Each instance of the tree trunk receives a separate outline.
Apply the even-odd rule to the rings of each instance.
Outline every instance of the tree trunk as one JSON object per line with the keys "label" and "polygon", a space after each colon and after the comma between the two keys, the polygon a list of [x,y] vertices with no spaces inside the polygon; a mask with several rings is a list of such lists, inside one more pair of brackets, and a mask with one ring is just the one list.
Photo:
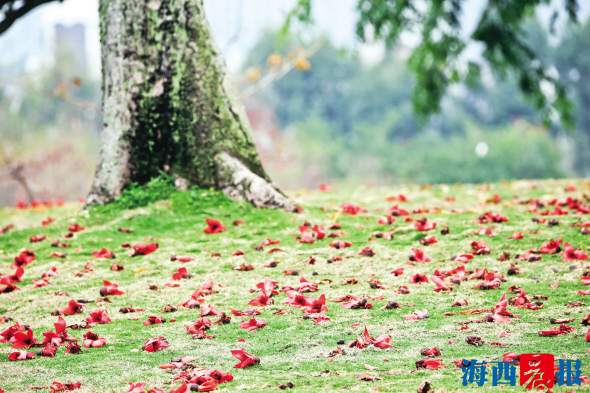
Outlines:
{"label": "tree trunk", "polygon": [[89,204],[109,202],[131,183],[143,184],[165,172],[195,185],[220,189],[233,198],[245,200],[257,206],[292,208],[292,203],[270,181],[262,166],[251,138],[246,120],[227,94],[224,85],[224,68],[213,42],[205,16],[202,0],[100,0],[100,26],[102,53],[103,97],[102,107],[104,124],[102,147],[93,185],[88,200]]}

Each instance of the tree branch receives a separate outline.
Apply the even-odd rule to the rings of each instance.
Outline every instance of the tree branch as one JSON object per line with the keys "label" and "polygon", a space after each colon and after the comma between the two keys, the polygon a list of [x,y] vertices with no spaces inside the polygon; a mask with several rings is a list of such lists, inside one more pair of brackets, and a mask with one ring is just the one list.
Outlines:
{"label": "tree branch", "polygon": [[56,1],[60,2],[64,0],[0,0],[0,35],[11,27],[14,22],[35,8],[46,3]]}

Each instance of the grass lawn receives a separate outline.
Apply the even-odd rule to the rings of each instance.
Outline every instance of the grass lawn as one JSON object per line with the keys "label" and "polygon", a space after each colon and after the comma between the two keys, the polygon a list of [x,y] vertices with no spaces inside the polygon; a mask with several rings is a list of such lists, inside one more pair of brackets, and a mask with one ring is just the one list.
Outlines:
{"label": "grass lawn", "polygon": [[[233,381],[218,385],[217,391],[279,392],[281,386],[291,392],[414,392],[427,380],[436,392],[456,391],[493,392],[522,391],[522,387],[462,386],[462,371],[453,364],[457,359],[499,360],[504,353],[553,353],[557,358],[582,359],[582,374],[590,375],[589,345],[582,321],[590,312],[590,297],[576,293],[590,288],[580,280],[590,265],[588,260],[564,260],[564,253],[524,255],[533,261],[516,259],[519,254],[538,249],[550,239],[560,239],[587,253],[590,235],[584,235],[580,223],[590,222],[590,216],[574,212],[573,202],[560,208],[570,214],[545,216],[568,198],[577,199],[582,206],[590,206],[590,181],[528,181],[483,185],[343,189],[293,194],[304,210],[298,214],[258,209],[231,202],[217,192],[198,190],[175,192],[163,181],[154,182],[148,188],[131,190],[114,204],[81,212],[78,205],[47,209],[0,209],[0,227],[12,223],[16,228],[0,236],[0,273],[13,274],[13,258],[25,247],[37,254],[13,292],[0,294],[0,332],[17,322],[31,327],[40,342],[59,317],[51,314],[64,308],[70,299],[85,300],[83,313],[65,316],[68,325],[79,324],[97,307],[107,310],[113,322],[91,326],[94,333],[106,339],[106,346],[69,355],[61,345],[56,356],[9,362],[6,356],[16,350],[8,343],[0,343],[0,387],[7,392],[27,392],[36,387],[47,387],[54,381],[82,383],[79,392],[127,392],[129,382],[142,382],[168,391],[180,384],[173,377],[178,371],[158,367],[182,356],[193,356],[192,365],[232,373]],[[184,328],[200,317],[201,309],[181,306],[208,279],[214,283],[214,293],[199,298],[232,318],[229,324],[213,324],[205,333],[213,337],[195,340]],[[317,284],[318,291],[302,293],[311,300],[325,294],[328,320],[317,324],[299,308],[284,303],[288,298],[284,285],[298,289],[302,277]],[[542,303],[541,309],[520,308],[510,303],[507,309],[515,315],[505,323],[483,322],[504,293],[508,299],[517,298],[516,287],[524,289],[532,305]],[[274,303],[263,308],[247,304],[261,292],[249,290],[265,278],[278,282]],[[349,348],[349,344],[362,333],[365,325],[372,336],[390,335],[392,348]],[[250,332],[240,328],[240,323],[249,318],[231,315],[231,310],[258,309],[267,326]],[[299,227],[306,222],[321,225],[329,236],[308,245],[298,241]],[[436,347],[441,351],[442,367],[435,370],[416,368],[422,349]],[[238,369],[230,350],[242,348],[260,358],[260,365]],[[467,273],[443,278],[450,290],[436,292],[432,277],[435,271],[447,271],[463,266]],[[557,336],[540,336],[538,331],[558,327],[551,319],[570,319],[575,331]],[[148,255],[131,257],[122,244],[134,244],[157,242],[160,248]],[[471,242],[480,240],[492,250],[465,263],[452,257],[473,252]],[[156,353],[141,350],[146,339],[164,336],[171,346]],[[392,204],[408,211],[410,215],[396,217],[393,224],[378,224],[379,218],[387,215]],[[346,308],[339,298],[351,294],[372,304],[372,308]],[[105,279],[118,284],[124,295],[102,297],[99,293]],[[203,233],[208,216],[221,221],[227,230],[214,234]],[[492,282],[493,274],[483,281],[482,269],[499,273],[500,287],[486,290],[474,287]],[[479,216],[489,211],[508,218],[507,222],[480,223]],[[36,287],[33,283],[53,266],[58,270],[46,286]],[[424,217],[437,224],[433,230],[417,231],[415,221]],[[414,248],[423,249],[430,262],[413,262],[408,259]],[[97,259],[91,253],[104,247],[114,252],[116,259]],[[357,215],[346,214],[341,206],[347,202],[363,208]],[[555,392],[590,391],[589,385],[555,388]],[[191,277],[173,281],[172,276],[181,266],[186,268]],[[166,319],[163,324],[143,325],[151,314]],[[85,228],[69,238],[64,237],[73,222]],[[338,250],[329,245],[335,240],[350,241],[352,246]],[[466,336],[480,336],[484,345],[477,346],[466,343]],[[412,321],[409,314],[426,309],[429,317]],[[68,328],[68,334],[80,339],[87,329]],[[424,236],[435,236],[438,242],[430,245],[419,244]],[[410,279],[419,272],[429,281],[418,285]],[[171,255],[192,256],[191,262],[171,261]],[[266,238],[281,243],[255,249]],[[30,236],[44,234],[47,239],[31,244]],[[121,313],[123,307],[144,308],[141,312]],[[358,255],[364,247],[370,247],[375,256]],[[509,275],[510,264],[518,265],[519,274]],[[48,226],[40,224],[48,215],[56,219]],[[524,234],[521,240],[509,239],[516,231]],[[452,306],[456,300],[467,300],[466,306]],[[125,270],[111,271],[111,264],[121,265]],[[401,276],[390,273],[397,268],[404,268]],[[52,247],[54,239],[68,247]],[[176,311],[163,310],[167,304],[176,307]],[[215,323],[219,316],[204,317]],[[329,229],[336,222],[341,229]],[[398,201],[400,193],[408,200]]]}

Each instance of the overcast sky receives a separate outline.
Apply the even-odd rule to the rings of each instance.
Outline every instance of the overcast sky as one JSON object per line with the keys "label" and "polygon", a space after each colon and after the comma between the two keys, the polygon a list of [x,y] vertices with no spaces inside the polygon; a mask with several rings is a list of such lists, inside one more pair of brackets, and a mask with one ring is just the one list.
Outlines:
{"label": "overcast sky", "polygon": [[[6,34],[0,37],[0,49],[11,48],[3,51],[7,56],[0,56],[0,62],[13,60],[10,54],[17,57],[34,51],[40,56],[51,53],[53,26],[57,23],[69,24],[82,23],[87,27],[88,58],[96,72],[99,64],[98,0],[66,0],[62,3],[52,3],[41,7],[27,16],[25,21],[16,23]],[[288,11],[293,7],[295,0],[205,0],[207,16],[213,31],[218,47],[224,51],[224,55],[230,69],[239,67],[247,51],[265,28],[278,26],[283,22]],[[323,0],[315,2],[314,15],[318,28],[325,32],[339,45],[351,45],[354,41],[355,0]],[[237,33],[239,37],[234,43],[232,39]]]}
{"label": "overcast sky", "polygon": [[[0,64],[24,57],[35,60],[50,58],[53,48],[53,26],[57,23],[69,24],[82,23],[87,27],[87,55],[94,72],[98,73],[99,58],[98,9],[98,0],[66,0],[61,3],[57,2],[42,6],[17,23],[5,34],[0,37]],[[205,0],[207,16],[212,27],[217,44],[224,52],[224,56],[230,70],[236,70],[240,65],[248,50],[254,43],[256,39],[266,28],[279,26],[283,22],[288,11],[293,7],[295,0]],[[357,0],[315,0],[314,5],[314,16],[316,29],[324,32],[339,46],[354,45],[355,4]],[[487,2],[486,0],[469,0],[466,4],[464,21],[467,32],[473,28]],[[590,1],[579,1],[586,16],[590,8]],[[232,45],[227,45],[236,34],[240,37]],[[565,0],[553,0],[558,3]]]}

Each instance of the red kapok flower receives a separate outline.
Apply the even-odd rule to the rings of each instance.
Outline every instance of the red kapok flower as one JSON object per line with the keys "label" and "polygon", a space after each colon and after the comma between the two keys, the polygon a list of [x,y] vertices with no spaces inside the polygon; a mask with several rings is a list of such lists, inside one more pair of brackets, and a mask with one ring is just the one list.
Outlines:
{"label": "red kapok flower", "polygon": [[93,311],[92,311],[88,317],[86,319],[87,322],[93,324],[106,324],[111,322],[110,316],[108,314],[104,309],[97,309]]}
{"label": "red kapok flower", "polygon": [[206,221],[207,227],[204,228],[204,233],[209,234],[215,234],[220,233],[226,230],[226,227],[219,221],[215,219],[211,218],[207,218]]}
{"label": "red kapok flower", "polygon": [[133,245],[133,251],[131,255],[131,256],[146,255],[150,254],[157,250],[159,248],[159,244],[155,242],[151,242],[153,243],[143,244],[139,244]]}
{"label": "red kapok flower", "polygon": [[87,331],[83,336],[83,346],[86,348],[97,348],[102,347],[106,345],[106,339],[100,337],[96,334],[91,331]]}
{"label": "red kapok flower", "polygon": [[260,364],[260,359],[253,355],[247,352],[243,349],[239,349],[235,350],[231,350],[232,355],[240,362],[234,365],[234,368],[246,368],[256,364]]}
{"label": "red kapok flower", "polygon": [[161,336],[159,337],[153,338],[146,340],[142,347],[143,350],[149,352],[157,352],[169,347],[170,344],[168,342],[165,337]]}
{"label": "red kapok flower", "polygon": [[11,352],[8,356],[8,360],[11,361],[16,361],[29,360],[34,358],[36,353],[24,351],[14,351],[16,352]]}
{"label": "red kapok flower", "polygon": [[106,248],[102,248],[98,250],[97,250],[92,253],[93,258],[104,259],[111,259],[115,258],[115,254],[110,250]]}
{"label": "red kapok flower", "polygon": [[262,328],[266,326],[266,321],[262,319],[259,319],[253,318],[243,322],[240,324],[240,328],[245,330],[249,332],[254,331],[260,328]]}

